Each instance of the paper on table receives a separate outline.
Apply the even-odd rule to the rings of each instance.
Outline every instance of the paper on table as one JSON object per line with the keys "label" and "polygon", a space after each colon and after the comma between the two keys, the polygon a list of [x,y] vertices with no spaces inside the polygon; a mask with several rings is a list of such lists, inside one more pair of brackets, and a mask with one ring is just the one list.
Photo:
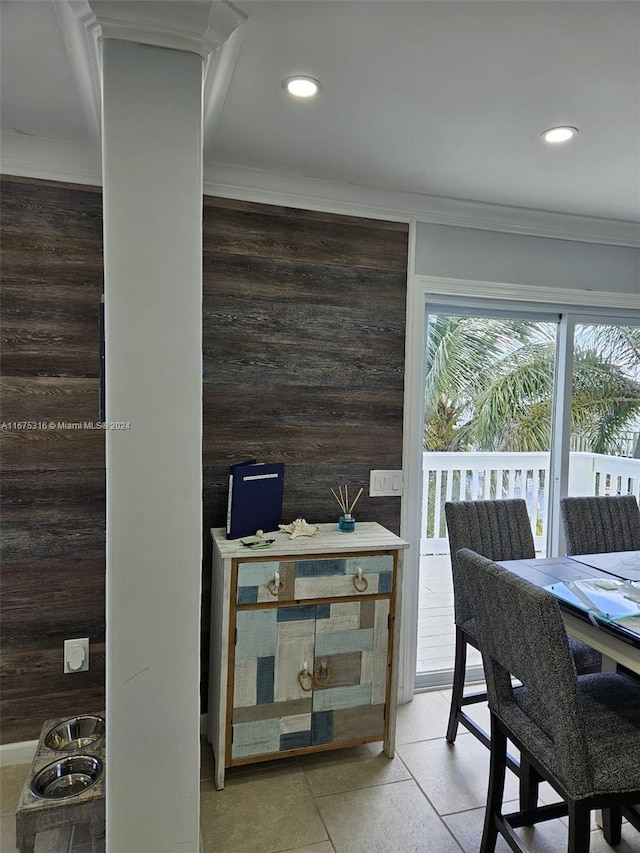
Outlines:
{"label": "paper on table", "polygon": [[545,587],[559,598],[587,612],[591,613],[597,618],[607,622],[617,621],[631,617],[640,617],[640,583],[623,580],[599,578],[591,578],[555,584]]}

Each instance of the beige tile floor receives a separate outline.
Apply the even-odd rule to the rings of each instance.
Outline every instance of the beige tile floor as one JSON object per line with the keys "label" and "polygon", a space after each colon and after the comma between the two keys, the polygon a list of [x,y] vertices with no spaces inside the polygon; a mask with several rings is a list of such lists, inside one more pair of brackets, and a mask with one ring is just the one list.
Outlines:
{"label": "beige tile floor", "polygon": [[[381,754],[379,743],[230,770],[223,791],[216,791],[212,782],[213,764],[209,747],[203,739],[201,775],[201,853],[405,853],[476,853],[479,847],[488,770],[488,750],[462,729],[453,748],[443,738],[448,711],[448,691],[418,693],[413,702],[399,708],[396,757],[391,761]],[[4,768],[0,773],[2,812],[0,852],[14,853],[15,843],[13,812],[28,766]],[[532,853],[561,853],[566,847],[566,820],[557,820],[522,832]],[[36,853],[89,853],[92,849],[86,829],[77,828],[75,840],[67,833],[44,833],[37,837]],[[616,853],[640,853],[640,834],[625,824],[622,843]],[[590,853],[611,851],[594,823]],[[517,796],[516,779],[509,776],[505,798],[511,803]],[[487,707],[476,706],[472,712],[487,724]],[[552,790],[543,785],[542,798],[546,803],[555,799]],[[496,853],[507,853],[508,847],[500,840]]]}

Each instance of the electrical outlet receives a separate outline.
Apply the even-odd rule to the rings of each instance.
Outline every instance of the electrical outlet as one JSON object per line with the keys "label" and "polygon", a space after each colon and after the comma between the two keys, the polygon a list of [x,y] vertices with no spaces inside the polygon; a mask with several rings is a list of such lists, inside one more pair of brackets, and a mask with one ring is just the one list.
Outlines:
{"label": "electrical outlet", "polygon": [[403,472],[400,470],[372,470],[370,473],[370,481],[369,496],[401,496],[403,491]]}
{"label": "electrical outlet", "polygon": [[64,673],[72,673],[86,671],[89,669],[89,638],[81,638],[77,639],[64,640]]}

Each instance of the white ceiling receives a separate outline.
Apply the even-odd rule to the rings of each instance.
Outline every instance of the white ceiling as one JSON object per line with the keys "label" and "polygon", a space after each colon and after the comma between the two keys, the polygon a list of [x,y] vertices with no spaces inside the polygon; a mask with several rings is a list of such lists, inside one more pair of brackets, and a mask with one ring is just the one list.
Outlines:
{"label": "white ceiling", "polygon": [[[207,146],[207,167],[232,166],[324,179],[378,189],[639,222],[640,218],[640,3],[609,0],[396,0],[380,1],[298,0],[246,2],[234,3],[249,19],[214,139]],[[1,130],[90,145],[90,132],[52,3],[47,0],[1,0]],[[294,101],[282,91],[282,79],[295,73],[311,74],[322,82],[321,96],[311,102]],[[541,142],[540,132],[559,123],[579,127],[578,137],[566,146],[553,148]]]}

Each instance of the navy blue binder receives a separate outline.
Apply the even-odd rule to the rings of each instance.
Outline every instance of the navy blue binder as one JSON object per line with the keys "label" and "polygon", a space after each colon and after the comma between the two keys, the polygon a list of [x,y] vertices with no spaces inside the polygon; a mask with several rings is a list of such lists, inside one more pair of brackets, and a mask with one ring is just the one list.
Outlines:
{"label": "navy blue binder", "polygon": [[255,534],[259,528],[265,532],[276,530],[281,521],[282,511],[284,468],[284,463],[256,463],[255,459],[230,466],[226,532],[227,539],[235,539]]}

